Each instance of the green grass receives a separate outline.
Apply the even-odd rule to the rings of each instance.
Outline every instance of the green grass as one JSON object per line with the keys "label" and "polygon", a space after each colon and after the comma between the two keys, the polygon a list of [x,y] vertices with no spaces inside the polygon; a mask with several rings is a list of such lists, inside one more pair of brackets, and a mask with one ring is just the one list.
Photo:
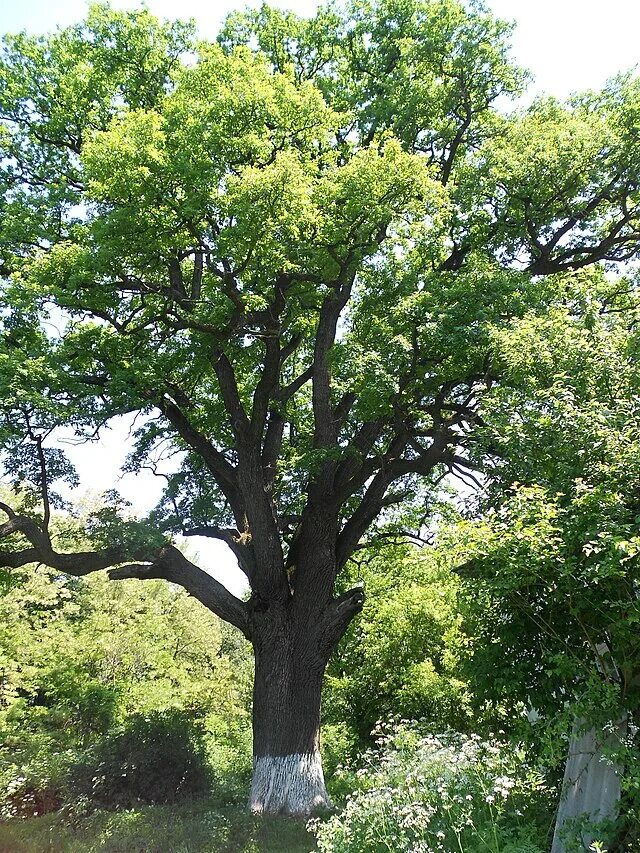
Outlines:
{"label": "green grass", "polygon": [[254,818],[241,807],[217,804],[211,801],[201,801],[187,806],[147,807],[125,812],[98,812],[69,824],[64,822],[58,814],[0,824],[0,853],[93,853],[99,851],[106,853],[310,853],[316,849],[314,838],[306,830],[304,822],[285,818]]}

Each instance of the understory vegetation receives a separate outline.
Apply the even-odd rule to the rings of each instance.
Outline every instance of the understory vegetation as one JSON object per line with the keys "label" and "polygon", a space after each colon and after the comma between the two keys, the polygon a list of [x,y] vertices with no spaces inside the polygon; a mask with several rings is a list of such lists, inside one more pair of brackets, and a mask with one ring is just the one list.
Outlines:
{"label": "understory vegetation", "polygon": [[[524,682],[519,680],[515,656],[499,664],[486,656],[486,632],[495,628],[477,583],[450,569],[474,547],[467,523],[447,512],[439,536],[442,548],[389,544],[364,552],[349,572],[376,586],[384,607],[366,604],[362,619],[352,626],[332,663],[324,693],[323,758],[335,811],[306,823],[286,818],[257,819],[246,813],[246,788],[251,769],[250,704],[251,652],[245,641],[181,590],[159,582],[141,586],[132,580],[116,586],[100,576],[72,580],[44,567],[4,576],[0,601],[0,665],[3,698],[0,706],[1,850],[22,853],[41,851],[271,851],[351,853],[386,851],[492,853],[544,853],[549,850],[572,715],[558,703],[540,707],[541,719],[531,723]],[[620,820],[620,850],[633,851],[638,777],[631,760],[632,743],[627,762],[625,811]],[[615,716],[615,697],[591,681],[601,718]],[[523,526],[517,535],[541,546],[540,531]]]}

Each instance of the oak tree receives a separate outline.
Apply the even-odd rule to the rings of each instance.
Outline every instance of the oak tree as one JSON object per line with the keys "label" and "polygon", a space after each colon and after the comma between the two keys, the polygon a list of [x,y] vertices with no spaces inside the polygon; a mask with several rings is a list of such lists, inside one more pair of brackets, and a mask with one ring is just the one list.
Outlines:
{"label": "oak tree", "polygon": [[[39,562],[75,576],[108,567],[111,578],[162,578],[179,585],[245,634],[255,650],[254,775],[249,805],[256,811],[302,813],[328,803],[318,751],[321,683],[328,659],[364,600],[360,586],[336,596],[336,577],[359,545],[412,509],[419,525],[438,481],[449,472],[471,472],[480,464],[474,445],[485,391],[501,380],[493,355],[495,334],[528,311],[543,312],[555,295],[557,276],[592,264],[613,265],[634,257],[640,246],[638,121],[640,85],[628,76],[564,103],[542,97],[525,110],[506,114],[505,105],[527,81],[508,56],[509,27],[475,4],[468,8],[457,0],[353,0],[344,7],[329,5],[308,21],[270,8],[229,16],[216,43],[197,41],[189,25],[159,23],[147,11],[125,13],[94,5],[85,22],[43,38],[7,37],[0,66],[1,435],[5,467],[31,502],[31,512],[4,505],[2,567]],[[160,445],[172,447],[180,460],[157,509],[138,524],[106,506],[91,526],[94,551],[67,552],[49,531],[56,479],[75,476],[54,438],[61,426],[90,438],[118,414],[142,413],[129,466],[147,465]],[[175,534],[211,536],[228,544],[249,582],[251,597],[242,602],[171,544]]]}

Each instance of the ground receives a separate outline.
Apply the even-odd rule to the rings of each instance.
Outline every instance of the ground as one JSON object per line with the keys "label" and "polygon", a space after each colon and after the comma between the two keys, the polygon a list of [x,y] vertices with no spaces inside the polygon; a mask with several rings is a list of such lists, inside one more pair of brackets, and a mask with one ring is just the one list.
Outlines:
{"label": "ground", "polygon": [[254,818],[239,806],[223,806],[211,801],[202,801],[187,806],[149,807],[123,812],[99,812],[70,824],[61,820],[56,814],[0,825],[0,853],[98,853],[225,853],[308,853],[316,849],[314,838],[306,830],[304,822],[283,818]]}

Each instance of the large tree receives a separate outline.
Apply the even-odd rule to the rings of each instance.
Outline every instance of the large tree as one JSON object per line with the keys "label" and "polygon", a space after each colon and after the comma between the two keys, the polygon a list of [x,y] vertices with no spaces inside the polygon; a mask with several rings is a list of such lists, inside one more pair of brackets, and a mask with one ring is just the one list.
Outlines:
{"label": "large tree", "polygon": [[[329,6],[308,21],[270,9],[230,16],[216,44],[196,42],[189,27],[157,23],[147,12],[121,13],[96,5],[84,23],[44,38],[8,37],[0,67],[2,342],[0,353],[1,433],[6,470],[20,484],[31,513],[4,505],[2,566],[40,562],[73,575],[109,568],[111,578],[163,578],[181,586],[250,639],[255,653],[254,774],[250,803],[253,810],[304,813],[327,802],[318,750],[321,683],[327,660],[364,600],[361,587],[335,596],[336,577],[360,543],[413,508],[418,525],[441,476],[478,466],[474,445],[485,390],[501,379],[492,355],[495,334],[527,311],[541,312],[558,297],[557,276],[591,264],[613,264],[634,257],[640,245],[638,194],[640,86],[629,77],[564,104],[546,98],[508,117],[495,106],[520,92],[525,78],[506,53],[509,26],[455,0],[354,0],[346,8]],[[136,525],[106,507],[91,525],[95,551],[66,553],[49,531],[54,480],[74,475],[53,439],[60,426],[90,437],[118,414],[141,412],[130,468],[152,464],[159,447],[172,449],[181,466],[169,474],[165,497],[149,518]],[[174,534],[210,536],[227,542],[247,577],[252,595],[242,602],[170,544]]]}

